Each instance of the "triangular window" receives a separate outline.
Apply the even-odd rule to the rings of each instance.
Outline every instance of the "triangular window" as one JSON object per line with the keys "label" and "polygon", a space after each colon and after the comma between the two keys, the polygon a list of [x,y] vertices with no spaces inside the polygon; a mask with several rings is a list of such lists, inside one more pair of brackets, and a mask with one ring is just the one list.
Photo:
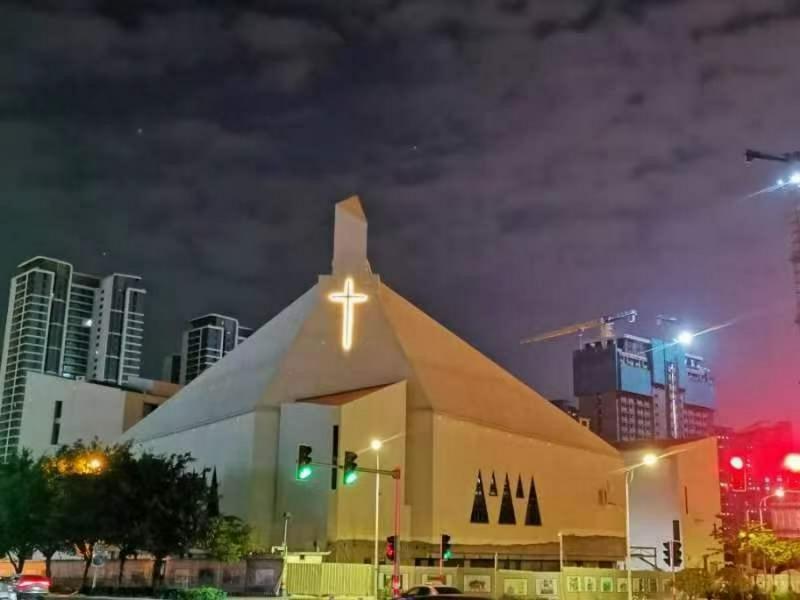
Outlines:
{"label": "triangular window", "polygon": [[521,474],[518,478],[516,489],[516,494],[515,494],[517,499],[524,499],[525,497],[522,483],[521,478]]}
{"label": "triangular window", "polygon": [[516,524],[516,520],[512,496],[508,475],[506,475],[505,480],[502,497],[498,523],[512,525]]}
{"label": "triangular window", "polygon": [[489,496],[497,496],[498,494],[496,481],[494,472],[492,472],[491,480],[490,485]]}
{"label": "triangular window", "polygon": [[479,471],[478,473],[470,522],[473,523],[489,523],[489,519],[487,506],[484,494],[484,489],[481,472]]}
{"label": "triangular window", "polygon": [[541,526],[542,522],[538,500],[534,479],[531,478],[525,521],[525,526]]}

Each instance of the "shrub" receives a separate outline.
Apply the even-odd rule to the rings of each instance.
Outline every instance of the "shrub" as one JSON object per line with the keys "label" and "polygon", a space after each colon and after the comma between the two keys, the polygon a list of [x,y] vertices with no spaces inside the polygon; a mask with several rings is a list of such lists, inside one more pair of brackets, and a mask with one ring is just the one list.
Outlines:
{"label": "shrub", "polygon": [[184,590],[180,590],[177,600],[226,600],[227,594],[223,590],[209,586],[193,588]]}

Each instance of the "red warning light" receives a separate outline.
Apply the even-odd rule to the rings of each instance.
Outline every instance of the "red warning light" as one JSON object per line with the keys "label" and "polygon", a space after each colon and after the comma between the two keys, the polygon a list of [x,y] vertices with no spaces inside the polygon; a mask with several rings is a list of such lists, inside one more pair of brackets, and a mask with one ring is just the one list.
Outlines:
{"label": "red warning light", "polygon": [[786,455],[783,464],[784,468],[794,473],[800,472],[800,453],[791,453]]}
{"label": "red warning light", "polygon": [[[744,467],[744,462],[742,458],[738,456],[734,456],[729,461],[731,467],[737,470],[742,470]],[[800,456],[797,457],[800,459]]]}

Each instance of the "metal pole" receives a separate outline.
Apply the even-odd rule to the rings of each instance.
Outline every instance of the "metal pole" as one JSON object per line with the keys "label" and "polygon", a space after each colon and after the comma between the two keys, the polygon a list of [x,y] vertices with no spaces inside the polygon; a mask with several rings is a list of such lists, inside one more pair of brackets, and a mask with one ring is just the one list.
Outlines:
{"label": "metal pole", "polygon": [[559,544],[559,563],[560,567],[559,578],[559,585],[561,588],[559,595],[560,598],[566,598],[565,576],[564,569],[564,547],[563,532],[558,532]]}
{"label": "metal pole", "polygon": [[[379,531],[380,487],[380,482],[381,476],[378,474],[375,475],[375,512],[374,535],[374,555],[373,559],[374,571],[374,587],[374,595],[377,599],[379,586],[378,584],[379,574]],[[375,453],[376,463],[376,470],[380,471],[380,464],[379,453],[376,449]]]}
{"label": "metal pole", "polygon": [[291,517],[291,513],[285,512],[284,515],[284,528],[282,549],[283,559],[283,566],[281,576],[281,583],[280,587],[281,597],[286,597],[288,594],[288,524]]}
{"label": "metal pole", "polygon": [[630,487],[634,471],[630,469],[625,475],[626,516],[626,564],[627,586],[627,600],[633,600],[632,583],[631,558],[631,537],[630,494]]}
{"label": "metal pole", "polygon": [[675,562],[675,543],[673,540],[670,544],[671,565],[672,591],[672,598],[675,599],[676,597],[676,585]]}
{"label": "metal pole", "polygon": [[392,593],[394,598],[399,597],[401,584],[400,579],[399,561],[400,543],[400,512],[401,504],[400,495],[401,491],[400,482],[400,472],[398,468],[395,480],[395,521],[394,525],[395,541],[395,549],[393,571]]}

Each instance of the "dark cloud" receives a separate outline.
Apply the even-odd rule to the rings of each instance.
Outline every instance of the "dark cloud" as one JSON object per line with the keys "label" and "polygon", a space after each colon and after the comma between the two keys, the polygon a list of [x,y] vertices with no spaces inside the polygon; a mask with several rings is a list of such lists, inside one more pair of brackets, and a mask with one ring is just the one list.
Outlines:
{"label": "dark cloud", "polygon": [[[72,260],[80,270],[139,272],[149,285],[147,369],[154,376],[161,356],[176,347],[181,321],[203,311],[230,311],[252,325],[262,324],[329,269],[333,202],[353,193],[362,194],[370,220],[372,264],[388,283],[549,396],[570,394],[570,341],[520,350],[518,338],[545,329],[634,306],[646,314],[676,313],[703,327],[763,305],[778,306],[701,344],[717,372],[724,415],[740,421],[756,416],[752,398],[770,398],[769,416],[786,416],[795,393],[787,212],[792,200],[782,195],[742,199],[776,175],[768,166],[743,170],[740,151],[747,146],[792,150],[800,122],[789,100],[796,95],[793,58],[800,45],[796,3],[773,0],[737,2],[642,0],[365,0],[89,1],[5,3],[0,31],[0,267],[4,278],[26,256],[45,253]],[[645,318],[642,333],[653,333],[654,325]]]}

